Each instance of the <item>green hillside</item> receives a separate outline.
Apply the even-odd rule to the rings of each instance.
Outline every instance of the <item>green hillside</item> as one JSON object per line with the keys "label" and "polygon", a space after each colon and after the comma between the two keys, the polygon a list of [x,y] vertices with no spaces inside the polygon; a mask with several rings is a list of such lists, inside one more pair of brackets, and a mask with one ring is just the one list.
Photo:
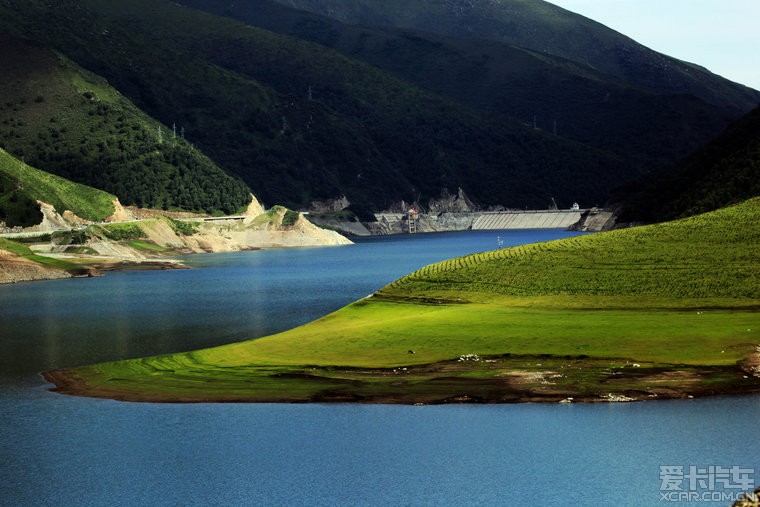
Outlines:
{"label": "green hillside", "polygon": [[216,165],[169,128],[148,117],[102,79],[84,70],[70,60],[39,43],[0,33],[0,73],[5,77],[0,83],[0,146],[26,163],[74,181],[105,190],[119,197],[123,204],[147,207],[233,213],[249,202],[249,191],[242,182],[226,174]]}
{"label": "green hillside", "polygon": [[108,193],[55,176],[25,164],[10,155],[0,147],[0,220],[10,227],[19,226],[29,226],[39,224],[42,218],[37,200],[53,205],[59,213],[69,210],[85,220],[101,221],[114,213],[114,202],[116,197]]}
{"label": "green hillside", "polygon": [[397,77],[323,47],[182,7],[167,1],[108,2],[92,0],[81,2],[62,1],[50,6],[38,0],[21,2],[10,0],[0,9],[12,23],[8,28],[48,42],[83,66],[101,75],[144,110],[165,123],[186,127],[186,136],[224,168],[240,176],[267,203],[281,202],[297,208],[315,199],[347,195],[351,201],[379,209],[403,198],[408,201],[440,195],[441,188],[464,188],[478,203],[543,208],[553,195],[562,207],[574,202],[602,203],[609,189],[638,173],[627,161],[486,112],[479,111],[417,87]]}
{"label": "green hillside", "polygon": [[631,400],[759,391],[758,348],[760,341],[760,202],[759,198],[728,208],[678,221],[471,255],[428,266],[343,309],[307,325],[266,338],[198,351],[45,373],[64,393],[131,400],[198,401],[353,401],[419,403],[454,402],[556,401],[569,398],[579,401]]}
{"label": "green hillside", "polygon": [[708,144],[688,157],[671,166],[647,175],[615,192],[613,200],[624,203],[619,216],[620,221],[655,222],[702,213],[720,208],[760,194],[760,106],[738,121]]}
{"label": "green hillside", "polygon": [[243,0],[228,4],[211,0],[180,0],[181,4],[237,19],[255,26],[318,43],[397,75],[423,88],[431,90],[481,110],[509,116],[548,132],[617,154],[638,167],[648,169],[666,164],[696,150],[736,118],[737,114],[733,105],[722,103],[718,106],[682,93],[674,94],[671,89],[651,89],[590,66],[583,60],[577,61],[496,41],[466,39],[410,30],[350,25],[319,15],[286,7],[273,0]]}
{"label": "green hillside", "polygon": [[760,198],[736,206],[678,221],[576,237],[560,241],[499,250],[446,261],[426,267],[395,282],[380,292],[380,296],[407,298],[409,293],[420,297],[428,292],[499,294],[509,296],[560,296],[606,298],[619,296],[677,298],[739,298],[760,299],[760,225],[756,222],[760,216]]}
{"label": "green hillside", "polygon": [[629,38],[594,21],[561,8],[543,0],[502,0],[493,2],[464,0],[388,0],[381,2],[373,0],[275,0],[282,4],[322,14],[353,24],[413,29],[461,38],[494,40],[565,58],[588,66],[608,75],[615,76],[636,87],[668,94],[690,94],[706,102],[730,109],[739,114],[748,112],[760,102],[760,92],[729,81],[711,73],[702,67],[658,53],[639,44]]}

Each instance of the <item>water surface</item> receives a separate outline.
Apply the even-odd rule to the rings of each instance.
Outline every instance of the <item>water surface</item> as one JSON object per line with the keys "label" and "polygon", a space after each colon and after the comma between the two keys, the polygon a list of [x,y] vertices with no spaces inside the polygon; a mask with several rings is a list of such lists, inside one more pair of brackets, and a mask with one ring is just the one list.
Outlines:
{"label": "water surface", "polygon": [[206,404],[191,405],[135,404],[61,396],[48,392],[38,372],[46,369],[210,346],[266,335],[311,321],[356,299],[427,263],[498,246],[497,236],[509,245],[569,235],[563,231],[483,231],[368,239],[347,247],[264,251],[188,257],[192,270],[110,273],[101,278],[31,283],[0,287],[0,500],[2,505],[495,505],[660,505],[660,465],[731,466],[760,469],[757,423],[760,418],[759,396],[628,404],[449,406],[422,407],[346,405]]}

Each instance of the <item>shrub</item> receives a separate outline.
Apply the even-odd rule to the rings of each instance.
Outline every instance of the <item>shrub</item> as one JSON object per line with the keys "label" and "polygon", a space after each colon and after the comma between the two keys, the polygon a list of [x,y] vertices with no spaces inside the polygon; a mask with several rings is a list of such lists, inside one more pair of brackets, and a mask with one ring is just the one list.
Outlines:
{"label": "shrub", "polygon": [[180,234],[187,236],[193,235],[197,233],[199,229],[197,223],[191,222],[181,221],[173,219],[169,219],[171,226],[175,233]]}
{"label": "shrub", "polygon": [[282,226],[287,226],[294,225],[297,221],[300,216],[299,212],[291,210],[287,210],[283,216],[282,221]]}
{"label": "shrub", "polygon": [[71,231],[60,231],[52,233],[52,240],[53,240],[60,245],[84,245],[89,236],[85,230],[73,230]]}
{"label": "shrub", "polygon": [[100,227],[107,238],[116,241],[121,241],[141,239],[148,237],[139,225],[135,223],[124,223],[122,224],[111,224]]}

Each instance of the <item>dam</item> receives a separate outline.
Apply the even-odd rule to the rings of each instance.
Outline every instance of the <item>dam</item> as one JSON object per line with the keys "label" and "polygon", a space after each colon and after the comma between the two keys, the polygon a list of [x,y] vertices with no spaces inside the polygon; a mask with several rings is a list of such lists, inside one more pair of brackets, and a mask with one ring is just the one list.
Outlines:
{"label": "dam", "polygon": [[572,209],[570,210],[515,210],[483,212],[402,213],[375,213],[376,222],[363,224],[369,234],[375,235],[473,230],[507,230],[530,229],[566,229],[578,225],[584,216],[606,213],[599,210]]}
{"label": "dam", "polygon": [[538,210],[471,213],[476,216],[472,222],[471,229],[478,230],[521,229],[567,229],[580,221],[582,215],[586,210]]}
{"label": "dam", "polygon": [[507,210],[501,211],[455,212],[419,213],[415,212],[402,213],[398,212],[375,213],[375,222],[366,222],[326,219],[318,215],[309,217],[315,224],[332,228],[348,235],[359,236],[476,230],[517,230],[540,229],[571,229],[582,231],[597,231],[606,230],[613,226],[615,222],[613,211],[595,208],[587,209]]}

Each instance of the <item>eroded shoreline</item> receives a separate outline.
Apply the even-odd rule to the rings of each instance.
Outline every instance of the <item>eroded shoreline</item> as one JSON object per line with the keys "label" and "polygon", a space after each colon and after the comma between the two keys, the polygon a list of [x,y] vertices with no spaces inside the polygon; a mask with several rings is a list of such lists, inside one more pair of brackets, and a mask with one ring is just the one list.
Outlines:
{"label": "eroded shoreline", "polygon": [[[426,405],[460,403],[485,404],[518,403],[586,403],[646,401],[760,393],[760,377],[747,362],[734,366],[641,365],[635,364],[611,369],[604,361],[575,358],[519,357],[492,358],[474,368],[456,361],[396,368],[282,368],[270,366],[240,370],[236,379],[215,381],[207,375],[157,371],[140,380],[101,375],[96,366],[43,372],[43,377],[54,386],[49,389],[60,394],[134,402],[167,403],[343,403]],[[567,368],[556,371],[543,366],[556,366],[560,362],[569,364]],[[517,361],[517,367],[505,365]],[[531,361],[536,368],[526,367]]]}

